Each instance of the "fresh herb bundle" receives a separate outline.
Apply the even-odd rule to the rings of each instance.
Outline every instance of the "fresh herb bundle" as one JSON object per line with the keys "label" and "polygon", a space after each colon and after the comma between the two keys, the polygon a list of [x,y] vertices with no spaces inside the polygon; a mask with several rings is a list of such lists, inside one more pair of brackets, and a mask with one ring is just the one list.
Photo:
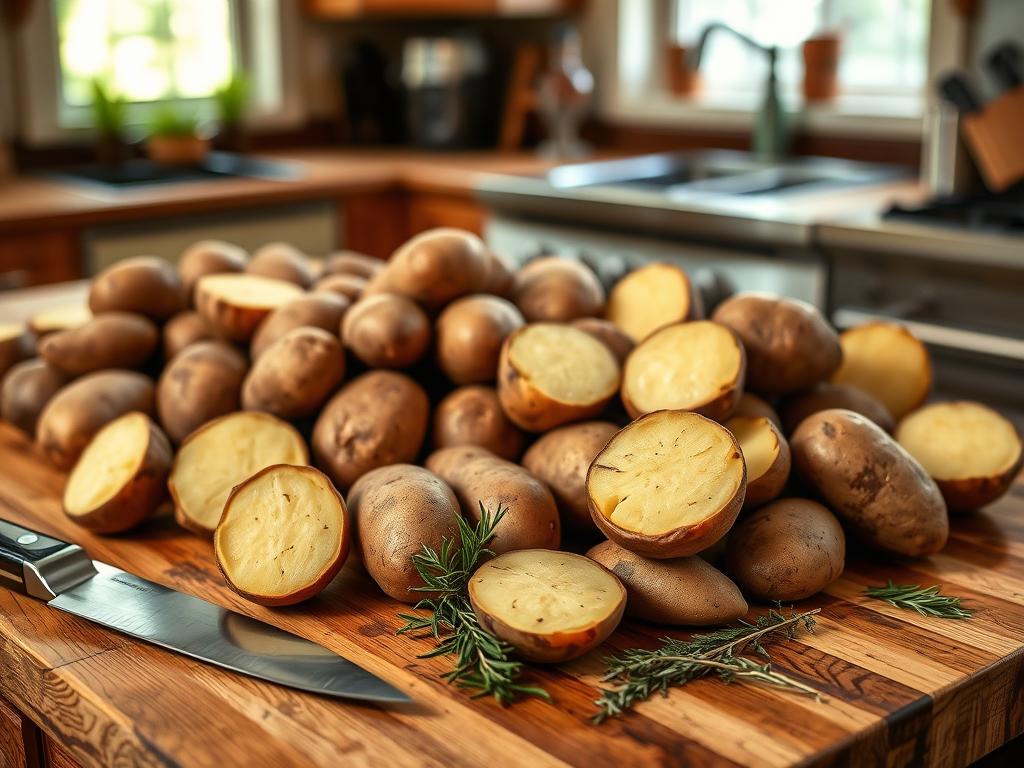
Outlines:
{"label": "fresh herb bundle", "polygon": [[439,640],[434,650],[419,657],[426,658],[451,654],[456,657],[455,667],[443,676],[445,680],[463,688],[476,689],[473,698],[491,695],[502,705],[510,703],[519,695],[535,696],[550,700],[549,694],[542,688],[516,683],[523,669],[522,662],[512,659],[513,648],[481,627],[468,599],[467,586],[469,578],[483,557],[495,554],[486,546],[493,537],[496,527],[508,510],[500,506],[493,515],[480,504],[480,519],[474,527],[458,516],[459,542],[445,537],[438,552],[424,544],[422,551],[412,556],[414,566],[425,584],[414,591],[433,593],[413,607],[431,612],[429,616],[398,614],[406,622],[397,634],[419,632]]}
{"label": "fresh herb bundle", "polygon": [[961,597],[940,595],[938,585],[923,587],[917,585],[896,585],[890,578],[885,586],[868,587],[864,594],[870,597],[882,600],[896,607],[914,611],[925,616],[953,619],[969,619],[972,615],[971,611],[961,607]]}
{"label": "fresh herb bundle", "polygon": [[787,615],[778,610],[772,610],[752,624],[742,620],[739,626],[726,628],[707,634],[696,635],[687,641],[664,637],[659,647],[653,650],[631,649],[606,660],[607,670],[602,680],[619,682],[619,687],[603,690],[595,703],[599,710],[592,718],[596,724],[611,716],[616,716],[656,693],[666,695],[670,687],[680,686],[711,673],[716,673],[725,682],[749,680],[783,688],[815,697],[820,696],[813,688],[772,670],[768,661],[763,664],[742,655],[748,649],[770,659],[764,643],[781,638],[793,638],[801,627],[811,632],[815,623],[813,617],[820,609]]}

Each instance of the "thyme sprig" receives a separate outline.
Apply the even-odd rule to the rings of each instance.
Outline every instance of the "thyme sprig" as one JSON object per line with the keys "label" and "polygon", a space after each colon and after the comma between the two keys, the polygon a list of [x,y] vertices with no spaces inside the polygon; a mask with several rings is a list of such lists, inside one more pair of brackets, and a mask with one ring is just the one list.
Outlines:
{"label": "thyme sprig", "polygon": [[411,558],[424,585],[413,590],[432,594],[416,603],[415,609],[429,611],[427,616],[402,613],[398,616],[406,622],[396,634],[421,633],[419,637],[433,637],[439,641],[434,649],[419,658],[453,655],[456,659],[454,667],[442,676],[446,681],[461,688],[474,689],[473,698],[492,695],[503,707],[523,694],[551,700],[544,688],[516,683],[523,670],[523,663],[512,658],[515,649],[481,627],[469,602],[467,588],[468,581],[481,559],[494,554],[487,546],[494,535],[495,528],[509,509],[499,507],[493,515],[480,504],[480,519],[474,527],[458,516],[458,542],[445,536],[438,551],[426,545]]}
{"label": "thyme sprig", "polygon": [[[774,609],[752,623],[741,621],[738,626],[724,628],[708,634],[695,635],[688,641],[665,637],[656,649],[629,649],[606,660],[607,669],[602,681],[619,683],[616,688],[602,689],[600,697],[594,702],[598,708],[592,719],[596,723],[620,714],[656,693],[667,695],[669,688],[682,685],[715,672],[724,683],[746,680],[774,686],[817,697],[818,693],[812,687],[772,670],[766,645],[769,641],[794,637],[800,628],[813,632],[814,616],[820,609],[786,615]],[[763,664],[742,655],[746,652],[758,653],[766,660]]]}
{"label": "thyme sprig", "polygon": [[972,615],[971,611],[961,606],[961,598],[953,596],[940,595],[940,586],[922,587],[918,585],[896,585],[890,578],[885,586],[873,586],[866,589],[864,594],[870,597],[882,600],[896,607],[914,611],[925,616],[953,619],[969,619]]}

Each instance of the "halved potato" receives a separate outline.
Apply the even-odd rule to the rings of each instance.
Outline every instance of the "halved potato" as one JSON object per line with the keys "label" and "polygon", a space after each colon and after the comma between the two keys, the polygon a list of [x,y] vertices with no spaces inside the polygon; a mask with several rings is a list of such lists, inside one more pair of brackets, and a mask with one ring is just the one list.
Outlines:
{"label": "halved potato", "polygon": [[532,549],[505,553],[485,563],[474,572],[468,583],[469,598],[482,628],[513,646],[520,657],[532,662],[559,663],[579,657],[602,643],[620,623],[626,604],[626,591],[614,574],[591,559],[580,555],[552,550]]}
{"label": "halved potato", "polygon": [[131,412],[109,423],[96,434],[85,449],[71,472],[63,496],[63,507],[66,514],[80,526],[101,533],[115,533],[131,529],[152,515],[166,496],[166,480],[171,465],[173,452],[168,439],[145,413]]}
{"label": "halved potato", "polygon": [[979,403],[960,401],[929,405],[910,414],[901,421],[896,430],[895,438],[923,467],[936,482],[950,510],[959,511],[979,508],[999,498],[1009,489],[1020,470],[1024,459],[1021,438],[1011,423],[995,411]]}
{"label": "halved potato", "polygon": [[538,432],[566,423],[592,417],[600,413],[618,390],[620,375],[619,365],[608,347],[587,333],[568,325],[535,322],[514,332],[505,340],[499,362],[498,391],[502,406],[511,420],[523,429]]}
{"label": "halved potato", "polygon": [[179,257],[177,267],[179,273],[185,286],[187,296],[191,302],[195,286],[201,277],[211,274],[234,272],[240,272],[244,270],[249,256],[246,250],[234,244],[219,240],[209,239],[196,242],[186,248]]}
{"label": "halved potato", "polygon": [[204,276],[197,282],[195,300],[197,309],[218,336],[232,341],[249,342],[261,321],[275,309],[302,295],[303,290],[293,283],[251,274],[224,273]]}
{"label": "halved potato", "polygon": [[41,311],[31,316],[28,321],[29,329],[39,337],[53,332],[80,327],[89,321],[94,315],[86,304],[70,304]]}
{"label": "halved potato", "polygon": [[713,545],[731,528],[744,502],[746,483],[746,467],[736,438],[723,426],[697,414],[669,410],[650,413],[620,430],[594,460],[587,475],[587,492],[592,519],[607,537],[625,548],[645,556],[662,559],[695,554]]}
{"label": "halved potato", "polygon": [[174,501],[176,519],[180,525],[197,533],[211,534],[219,522],[225,503],[232,488],[261,469],[278,464],[305,465],[309,459],[306,444],[293,426],[271,415],[259,412],[236,412],[211,421],[189,435],[182,444],[175,459],[168,481],[169,490]]}
{"label": "halved potato", "polygon": [[622,400],[632,418],[654,411],[665,409],[692,411],[720,421],[732,414],[743,391],[746,365],[744,348],[735,333],[725,326],[711,321],[694,321],[674,324],[653,333],[637,346],[628,358],[623,373]]}
{"label": "halved potato", "polygon": [[927,348],[904,327],[893,323],[871,322],[847,330],[840,335],[843,358],[842,363],[831,379],[835,383],[852,385],[872,395],[883,404],[897,421],[923,403],[927,399],[932,383],[932,366]]}
{"label": "halved potato", "polygon": [[291,605],[313,597],[327,586],[344,564],[352,544],[346,504],[325,474],[311,467],[279,464],[262,469],[233,489],[224,506],[224,511],[214,537],[216,561],[229,586],[239,594],[256,603],[271,606]]}
{"label": "halved potato", "polygon": [[606,317],[636,342],[642,341],[655,331],[667,325],[701,316],[699,306],[694,300],[694,289],[686,273],[682,268],[666,263],[652,263],[628,273],[611,291],[606,310]]}
{"label": "halved potato", "polygon": [[766,417],[751,418],[743,417],[734,417],[724,424],[731,431],[741,447],[747,470],[747,484],[744,508],[752,508],[777,497],[783,490],[789,477],[791,466],[791,456],[788,444],[776,425]]}

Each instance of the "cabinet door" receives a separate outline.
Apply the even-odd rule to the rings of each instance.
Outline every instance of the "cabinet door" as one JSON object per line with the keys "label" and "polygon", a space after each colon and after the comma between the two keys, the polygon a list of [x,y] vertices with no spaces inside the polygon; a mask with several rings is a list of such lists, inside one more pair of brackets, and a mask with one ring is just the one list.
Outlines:
{"label": "cabinet door", "polygon": [[482,236],[487,217],[486,209],[473,199],[454,195],[434,194],[414,194],[410,204],[410,234],[413,235],[428,229],[439,227],[453,227],[467,230]]}
{"label": "cabinet door", "polygon": [[57,230],[57,231],[10,234],[0,234],[0,291],[76,279],[82,275],[79,232],[72,230]]}
{"label": "cabinet door", "polygon": [[59,744],[47,737],[45,745],[46,768],[82,768],[82,765],[64,748]]}
{"label": "cabinet door", "polygon": [[0,698],[0,768],[38,768],[38,734],[33,723],[25,718],[4,699]]}

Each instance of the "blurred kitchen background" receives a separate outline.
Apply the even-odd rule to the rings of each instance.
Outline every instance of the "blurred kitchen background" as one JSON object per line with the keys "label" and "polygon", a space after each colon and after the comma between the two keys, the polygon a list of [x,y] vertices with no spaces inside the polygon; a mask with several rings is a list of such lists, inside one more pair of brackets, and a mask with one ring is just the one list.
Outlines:
{"label": "blurred kitchen background", "polygon": [[709,308],[736,289],[771,290],[814,302],[840,327],[872,317],[899,318],[932,347],[944,391],[1021,409],[1024,321],[1024,1],[1008,0],[3,0],[0,21],[0,307],[32,300],[33,293],[8,291],[86,277],[120,258],[146,253],[175,259],[186,244],[210,236],[253,247],[285,240],[316,256],[346,247],[384,258],[409,235],[434,226],[457,226],[477,231],[504,257],[519,262],[547,252],[585,260],[610,284],[629,264],[649,259],[677,260],[695,275]]}

